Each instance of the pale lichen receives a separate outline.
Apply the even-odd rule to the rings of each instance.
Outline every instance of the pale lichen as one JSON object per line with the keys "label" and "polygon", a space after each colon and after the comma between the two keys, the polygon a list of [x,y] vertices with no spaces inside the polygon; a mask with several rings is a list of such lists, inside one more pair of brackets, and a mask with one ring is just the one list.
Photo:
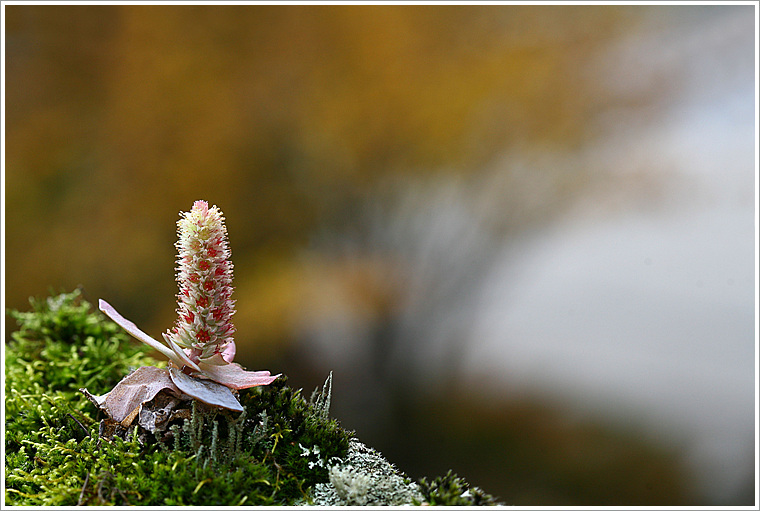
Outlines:
{"label": "pale lichen", "polygon": [[391,506],[412,505],[415,501],[420,502],[424,499],[419,487],[374,449],[368,447],[355,439],[351,439],[346,460],[333,459],[328,472],[330,482],[317,484],[314,489],[311,496],[315,505],[347,505],[351,506],[384,505]]}

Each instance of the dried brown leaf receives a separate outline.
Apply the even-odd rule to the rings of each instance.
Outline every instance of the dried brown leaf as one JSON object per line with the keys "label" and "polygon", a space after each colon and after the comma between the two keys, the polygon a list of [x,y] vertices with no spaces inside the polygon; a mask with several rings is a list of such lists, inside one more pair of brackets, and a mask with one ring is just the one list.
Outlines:
{"label": "dried brown leaf", "polygon": [[85,389],[80,389],[90,401],[104,411],[113,420],[120,423],[123,427],[127,427],[138,414],[141,406],[152,399],[161,391],[166,389],[179,397],[182,393],[172,381],[167,370],[151,366],[145,366],[139,368],[124,378],[107,394],[100,396],[94,396]]}

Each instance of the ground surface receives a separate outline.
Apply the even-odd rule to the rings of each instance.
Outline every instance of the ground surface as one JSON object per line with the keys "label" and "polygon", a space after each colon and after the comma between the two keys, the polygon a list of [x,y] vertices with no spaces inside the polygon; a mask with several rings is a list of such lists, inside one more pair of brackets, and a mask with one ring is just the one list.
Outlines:
{"label": "ground surface", "polygon": [[181,403],[166,418],[154,412],[162,407],[162,393],[144,406],[149,422],[142,415],[126,427],[109,420],[79,389],[85,388],[95,396],[108,392],[125,376],[138,367],[163,364],[147,356],[147,349],[130,341],[120,328],[102,316],[76,292],[32,301],[32,312],[10,312],[20,326],[5,347],[6,396],[5,451],[6,505],[305,505],[426,504],[471,505],[496,503],[493,498],[451,473],[431,480],[412,481],[377,452],[364,445],[329,416],[331,377],[307,399],[289,386],[284,376],[268,386],[242,390],[238,396],[245,410],[239,413],[213,408],[193,400]]}

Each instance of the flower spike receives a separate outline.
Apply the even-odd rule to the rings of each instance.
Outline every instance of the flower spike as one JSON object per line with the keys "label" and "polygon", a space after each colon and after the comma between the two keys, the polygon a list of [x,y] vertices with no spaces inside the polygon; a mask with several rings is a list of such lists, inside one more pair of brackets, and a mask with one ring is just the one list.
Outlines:
{"label": "flower spike", "polygon": [[179,238],[176,244],[178,250],[176,279],[179,285],[177,317],[175,327],[166,334],[177,345],[188,350],[194,359],[207,359],[218,353],[234,353],[234,326],[230,320],[235,311],[234,302],[231,298],[232,292],[233,265],[229,258],[230,254],[224,217],[216,206],[210,208],[206,201],[196,201],[191,211],[183,214],[177,223]]}
{"label": "flower spike", "polygon": [[[174,328],[163,334],[164,344],[148,335],[122,316],[104,300],[99,300],[99,308],[132,336],[167,356],[176,366],[162,372],[161,378],[167,375],[180,391],[204,402],[237,411],[243,410],[231,390],[271,384],[280,374],[272,375],[267,371],[248,371],[233,361],[236,351],[233,335],[236,331],[230,319],[235,312],[232,296],[232,266],[223,215],[216,205],[210,208],[206,201],[196,201],[190,212],[183,213],[177,223],[179,239],[176,245],[178,252],[177,280],[179,285],[177,319]],[[120,393],[127,385],[124,379],[118,386]]]}

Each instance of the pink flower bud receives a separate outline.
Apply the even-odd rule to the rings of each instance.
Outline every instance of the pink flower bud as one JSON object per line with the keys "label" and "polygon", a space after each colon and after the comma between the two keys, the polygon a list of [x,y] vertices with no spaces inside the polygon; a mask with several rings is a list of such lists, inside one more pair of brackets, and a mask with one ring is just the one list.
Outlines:
{"label": "pink flower bud", "polygon": [[178,302],[178,318],[174,330],[167,333],[176,344],[191,351],[190,356],[196,360],[210,357],[224,350],[226,345],[233,342],[234,326],[230,320],[235,311],[232,295],[233,264],[229,261],[230,253],[227,238],[227,232],[222,213],[216,206],[209,208],[207,201],[196,201],[190,212],[183,213],[177,223],[179,238],[176,244],[178,250],[176,279],[179,285]]}

